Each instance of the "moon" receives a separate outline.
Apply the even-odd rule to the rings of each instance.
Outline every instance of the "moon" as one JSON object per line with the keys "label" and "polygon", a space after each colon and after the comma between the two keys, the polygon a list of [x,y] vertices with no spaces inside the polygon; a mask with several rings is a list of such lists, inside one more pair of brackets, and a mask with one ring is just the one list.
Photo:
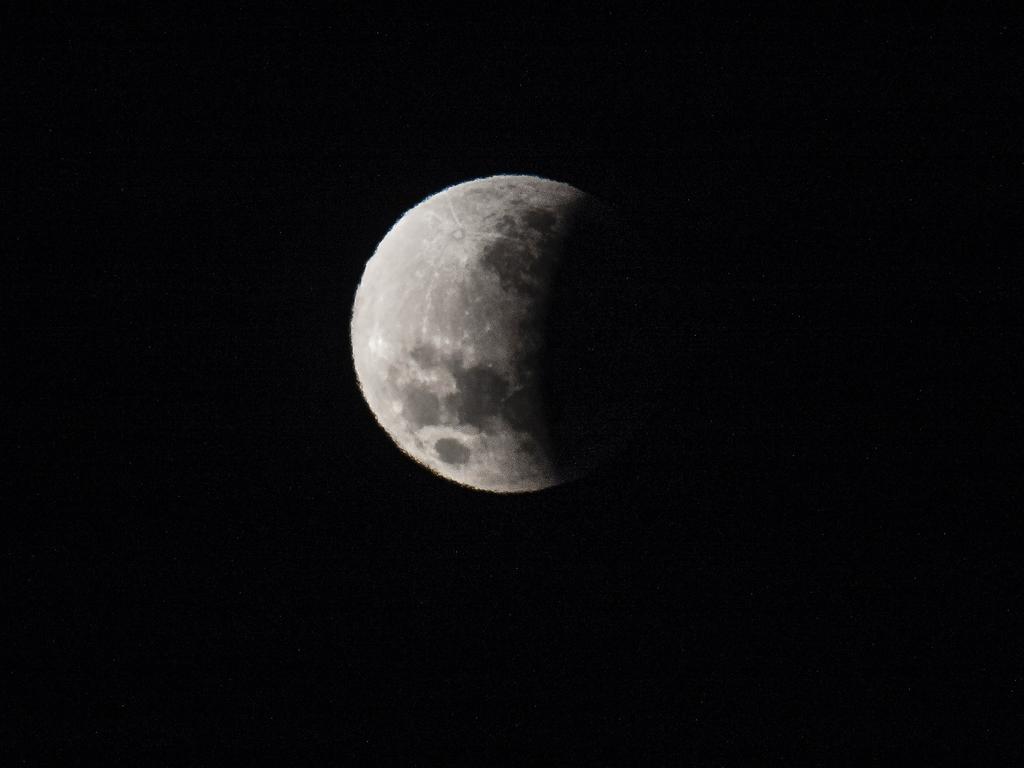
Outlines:
{"label": "moon", "polygon": [[[586,348],[596,346],[570,330],[599,328],[600,306],[583,306],[594,291],[579,291],[571,276],[586,273],[588,252],[623,240],[607,237],[608,212],[603,204],[569,184],[532,176],[499,175],[458,184],[432,195],[405,213],[385,235],[366,265],[355,295],[351,321],[352,358],[360,389],[375,419],[402,451],[439,476],[474,489],[502,493],[539,491],[589,473],[619,427],[599,414],[607,400],[600,381],[567,376],[558,364],[586,358]],[[571,364],[577,374],[587,366]]]}

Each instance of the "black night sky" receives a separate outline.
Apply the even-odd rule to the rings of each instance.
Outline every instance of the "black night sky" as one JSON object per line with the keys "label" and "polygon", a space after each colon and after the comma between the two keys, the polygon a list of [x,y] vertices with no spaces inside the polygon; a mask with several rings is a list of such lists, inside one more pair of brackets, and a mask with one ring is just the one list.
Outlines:
{"label": "black night sky", "polygon": [[[1020,102],[1020,25],[943,11],[927,18],[684,12],[677,19],[633,13],[460,18],[417,12],[383,21],[360,12],[209,15],[108,1],[83,18],[54,3],[37,10],[7,53],[4,216],[7,439],[16,457],[3,482],[17,528],[3,542],[5,611],[14,650],[5,652],[4,764],[218,764],[269,757],[277,764],[864,765],[890,756],[922,763],[1003,764],[1022,696],[1015,522],[1021,506],[1021,252],[1020,133],[1009,123]],[[618,308],[650,413],[634,443],[593,477],[533,495],[476,494],[435,477],[403,455],[374,421],[356,386],[347,331],[353,296],[365,262],[398,216],[427,196],[459,181],[499,173],[530,173],[570,183],[611,203],[635,224],[642,247],[594,270],[629,270],[640,299]]]}

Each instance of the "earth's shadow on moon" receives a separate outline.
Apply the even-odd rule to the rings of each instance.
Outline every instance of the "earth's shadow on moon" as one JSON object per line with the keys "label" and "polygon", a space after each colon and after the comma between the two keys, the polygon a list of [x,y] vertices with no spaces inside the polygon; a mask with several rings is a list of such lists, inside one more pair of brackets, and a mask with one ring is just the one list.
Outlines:
{"label": "earth's shadow on moon", "polygon": [[607,202],[588,196],[573,210],[573,223],[563,243],[543,320],[545,342],[540,353],[543,418],[549,434],[551,455],[564,484],[586,478],[599,469],[619,461],[649,433],[660,384],[655,373],[649,341],[658,318],[646,298],[651,282],[645,273],[651,260],[649,237]]}

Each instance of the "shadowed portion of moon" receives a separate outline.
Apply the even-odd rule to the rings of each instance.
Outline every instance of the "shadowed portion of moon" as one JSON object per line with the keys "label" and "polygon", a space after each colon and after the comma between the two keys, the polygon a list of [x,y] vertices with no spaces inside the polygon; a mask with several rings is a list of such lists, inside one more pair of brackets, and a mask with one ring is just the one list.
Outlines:
{"label": "shadowed portion of moon", "polygon": [[353,305],[352,334],[353,357],[361,389],[376,418],[401,449],[442,476],[479,489],[507,492],[538,490],[582,476],[610,457],[635,426],[629,399],[636,394],[628,344],[635,343],[636,309],[628,277],[637,242],[608,207],[566,184],[525,176],[499,176],[460,184],[431,197],[408,212],[386,236],[367,265]]}
{"label": "shadowed portion of moon", "polygon": [[564,480],[579,479],[610,460],[636,437],[646,413],[650,374],[640,361],[651,357],[643,348],[648,337],[645,331],[654,318],[644,312],[635,262],[641,257],[642,240],[609,205],[589,196],[574,211],[573,225],[561,245],[561,255],[550,283],[542,334],[545,341],[537,363],[542,380],[544,421],[548,429],[553,462],[559,467]]}

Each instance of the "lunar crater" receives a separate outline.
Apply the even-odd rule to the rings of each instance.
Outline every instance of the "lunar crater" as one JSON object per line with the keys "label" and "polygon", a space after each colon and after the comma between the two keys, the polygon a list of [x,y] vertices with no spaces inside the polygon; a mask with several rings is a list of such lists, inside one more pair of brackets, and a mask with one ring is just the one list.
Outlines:
{"label": "lunar crater", "polygon": [[435,442],[434,447],[442,461],[451,464],[464,464],[468,462],[471,453],[470,449],[458,441],[451,438],[442,438]]}

